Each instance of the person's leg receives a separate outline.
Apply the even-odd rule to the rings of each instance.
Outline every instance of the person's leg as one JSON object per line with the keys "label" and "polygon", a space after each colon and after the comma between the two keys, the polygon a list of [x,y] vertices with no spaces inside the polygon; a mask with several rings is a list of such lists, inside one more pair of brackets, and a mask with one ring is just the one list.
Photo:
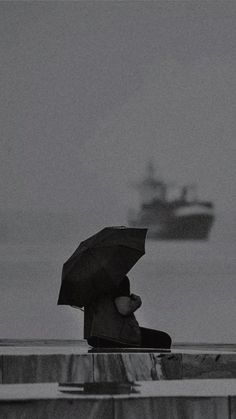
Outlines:
{"label": "person's leg", "polygon": [[165,332],[153,329],[151,329],[140,327],[141,335],[141,347],[150,348],[160,348],[169,349],[171,346],[171,337]]}
{"label": "person's leg", "polygon": [[127,347],[127,345],[117,342],[106,339],[95,337],[90,337],[92,338],[88,338],[87,341],[89,345],[95,348],[118,348]]}

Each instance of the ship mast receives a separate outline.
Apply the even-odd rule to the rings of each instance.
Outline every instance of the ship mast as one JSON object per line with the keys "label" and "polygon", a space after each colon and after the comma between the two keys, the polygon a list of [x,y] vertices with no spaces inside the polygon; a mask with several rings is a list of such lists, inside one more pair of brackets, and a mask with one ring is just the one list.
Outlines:
{"label": "ship mast", "polygon": [[136,187],[138,190],[140,195],[140,199],[141,203],[150,203],[154,201],[154,200],[165,201],[166,197],[166,185],[162,180],[157,178],[155,175],[155,169],[154,165],[152,161],[149,161],[146,166],[146,174],[145,176],[140,182],[136,183]]}

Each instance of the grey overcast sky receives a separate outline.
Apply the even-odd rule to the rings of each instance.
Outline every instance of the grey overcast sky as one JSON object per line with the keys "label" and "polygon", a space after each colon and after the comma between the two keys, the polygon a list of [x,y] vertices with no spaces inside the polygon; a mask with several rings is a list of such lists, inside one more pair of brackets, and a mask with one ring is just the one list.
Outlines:
{"label": "grey overcast sky", "polygon": [[76,210],[84,223],[101,224],[124,223],[127,209],[133,202],[133,193],[129,183],[142,176],[146,161],[152,156],[158,168],[157,173],[169,181],[198,183],[201,197],[212,199],[221,213],[236,212],[235,180],[236,176],[236,5],[236,1],[197,1],[111,2],[107,1],[23,2],[2,2],[0,6],[1,89],[0,115],[1,147],[0,182],[2,208]]}

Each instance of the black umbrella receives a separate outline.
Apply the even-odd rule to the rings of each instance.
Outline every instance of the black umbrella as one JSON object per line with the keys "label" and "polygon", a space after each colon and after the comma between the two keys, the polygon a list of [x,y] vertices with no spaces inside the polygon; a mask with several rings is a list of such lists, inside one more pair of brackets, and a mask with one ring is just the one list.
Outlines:
{"label": "black umbrella", "polygon": [[68,305],[82,307],[88,304],[101,294],[108,293],[114,291],[124,277],[145,252],[145,240],[147,229],[119,227],[106,227],[96,234],[81,243],[69,259],[64,263],[62,273],[62,281],[58,301],[58,305]]}

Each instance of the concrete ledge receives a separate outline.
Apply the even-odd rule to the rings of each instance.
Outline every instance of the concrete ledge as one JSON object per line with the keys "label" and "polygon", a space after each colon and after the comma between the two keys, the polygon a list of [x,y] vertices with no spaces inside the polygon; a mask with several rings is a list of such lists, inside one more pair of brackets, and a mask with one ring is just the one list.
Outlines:
{"label": "concrete ledge", "polygon": [[173,349],[171,353],[146,352],[123,352],[119,351],[110,353],[91,353],[86,345],[78,346],[66,345],[50,346],[40,346],[0,347],[0,382],[4,384],[11,383],[27,383],[67,381],[71,382],[132,381],[152,381],[181,379],[236,378],[236,352],[217,352],[213,351],[203,352],[185,349],[182,351]]}
{"label": "concrete ledge", "polygon": [[105,419],[135,419],[139,418],[146,419],[153,419],[159,417],[163,419],[171,418],[176,419],[190,418],[199,419],[236,419],[235,403],[236,397],[236,380],[223,379],[207,380],[184,380],[141,382],[135,383],[136,393],[106,395],[67,393],[60,392],[57,383],[0,385],[0,419],[22,419],[22,417],[33,419],[60,419],[65,416],[74,419],[100,418]]}
{"label": "concrete ledge", "polygon": [[1,368],[1,383],[5,384],[12,383],[61,382],[59,381],[78,382],[123,381],[146,380],[154,380],[182,378],[181,355],[144,353],[140,353],[82,354],[42,354],[38,354],[2,355],[0,360]]}

